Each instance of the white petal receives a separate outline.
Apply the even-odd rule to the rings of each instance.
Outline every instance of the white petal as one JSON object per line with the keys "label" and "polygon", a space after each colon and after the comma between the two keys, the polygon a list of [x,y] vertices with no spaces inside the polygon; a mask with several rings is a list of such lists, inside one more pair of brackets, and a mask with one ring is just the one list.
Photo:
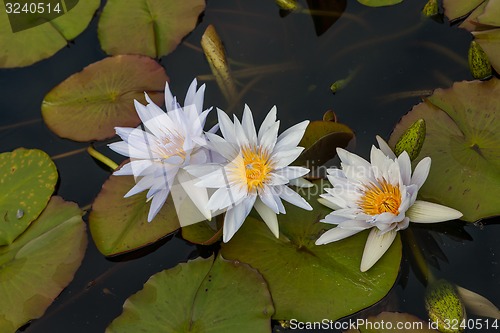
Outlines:
{"label": "white petal", "polygon": [[288,166],[275,171],[274,173],[285,177],[290,180],[291,179],[295,179],[305,175],[309,173],[310,170],[306,168],[294,166]]}
{"label": "white petal", "polygon": [[291,179],[289,181],[289,185],[304,188],[310,188],[314,186],[315,185],[311,182],[301,177],[293,179]]}
{"label": "white petal", "polygon": [[315,245],[322,245],[341,240],[357,233],[361,231],[357,230],[343,229],[342,228],[336,227],[329,230],[324,233],[316,240]]}
{"label": "white petal", "polygon": [[[347,203],[343,198],[337,197],[332,196],[327,194],[321,194],[320,196],[330,202],[330,205],[334,205],[331,207],[339,207],[337,208],[331,208],[333,209],[346,208],[348,204]],[[329,205],[325,204],[326,206],[330,207]]]}
{"label": "white petal", "polygon": [[285,167],[297,159],[304,149],[305,148],[299,147],[297,147],[291,150],[276,152],[271,158],[274,163],[275,169],[280,169]]}
{"label": "white petal", "polygon": [[148,222],[151,222],[160,210],[164,204],[168,196],[169,192],[168,190],[163,190],[154,195],[154,196],[151,203],[150,209],[148,215]]}
{"label": "white petal", "polygon": [[411,162],[408,153],[405,151],[398,156],[397,160],[399,167],[401,178],[404,185],[410,185],[411,173]]}
{"label": "white petal", "polygon": [[[189,105],[194,104],[194,98],[195,100],[197,82],[196,77],[191,83],[186,94],[185,100],[184,102],[184,106],[188,106]],[[200,112],[201,112],[201,110],[197,111]]]}
{"label": "white petal", "polygon": [[318,202],[333,210],[336,210],[341,208],[343,208],[339,206],[331,201],[326,199],[327,198],[318,198]]}
{"label": "white petal", "polygon": [[170,110],[175,109],[175,105],[176,103],[171,92],[169,88],[169,84],[170,83],[166,82],[165,87],[165,91],[164,95],[165,99],[165,106],[167,110]]}
{"label": "white petal", "polygon": [[274,148],[277,141],[277,137],[279,128],[279,121],[278,121],[268,128],[268,129],[262,136],[259,140],[259,144],[265,151],[272,152]]}
{"label": "white petal", "polygon": [[252,113],[249,107],[245,104],[242,120],[242,125],[246,135],[251,144],[257,145],[257,136]]}
{"label": "white petal", "polygon": [[337,155],[338,155],[344,165],[355,166],[359,166],[368,169],[371,167],[371,164],[367,161],[359,156],[341,148],[336,148]]}
{"label": "white petal", "polygon": [[349,220],[339,223],[339,227],[343,229],[357,230],[361,231],[362,230],[368,229],[372,227],[370,224],[364,221],[356,220]]}
{"label": "white petal", "polygon": [[208,199],[209,201],[207,190],[204,188],[193,185],[196,178],[192,176],[184,170],[180,169],[177,174],[177,179],[180,184],[194,204],[207,220],[211,220],[211,214],[208,208]]}
{"label": "white petal", "polygon": [[289,183],[289,179],[286,177],[276,173],[272,172],[268,174],[268,177],[266,181],[266,184],[270,186],[284,185]]}
{"label": "white petal", "polygon": [[261,125],[258,132],[258,141],[260,142],[263,136],[276,121],[276,117],[277,111],[276,106],[273,106],[272,108],[267,115]]}
{"label": "white petal", "polygon": [[243,202],[233,208],[228,210],[225,217],[224,221],[223,232],[223,242],[225,243],[229,241],[241,226],[248,215],[256,199],[256,196],[251,196],[246,198]]}
{"label": "white petal", "polygon": [[379,147],[379,148],[384,154],[388,156],[392,159],[396,159],[396,157],[394,153],[390,147],[388,145],[385,140],[384,140],[379,136],[377,134],[376,139],[378,143]]}
{"label": "white petal", "polygon": [[431,164],[431,158],[429,157],[424,157],[418,164],[415,168],[415,169],[411,178],[411,184],[414,184],[418,186],[418,189],[422,188],[421,187],[424,183],[428,176]]}
{"label": "white petal", "polygon": [[428,223],[439,222],[457,219],[463,216],[463,214],[457,210],[449,207],[429,202],[418,200],[416,200],[414,204],[406,211],[406,216],[409,217],[411,222],[424,223]]}
{"label": "white petal", "polygon": [[[279,210],[278,205],[272,192],[268,186],[266,186],[263,190],[259,191],[259,195],[260,201],[272,210],[275,214],[279,214]],[[279,198],[278,196],[278,200],[280,200]]]}
{"label": "white petal", "polygon": [[217,108],[218,119],[221,132],[225,140],[229,142],[230,143],[237,143],[237,140],[235,132],[234,126],[227,114],[222,110]]}
{"label": "white petal", "polygon": [[238,151],[235,146],[216,134],[210,133],[206,133],[206,136],[209,141],[208,147],[212,150],[218,153],[222,156],[229,161],[235,158],[238,153]]}
{"label": "white petal", "polygon": [[288,187],[288,186],[285,185],[280,187],[280,189],[279,196],[284,200],[298,207],[308,210],[312,210],[312,208],[308,202],[297,193],[293,190]]}
{"label": "white petal", "polygon": [[254,204],[254,207],[263,220],[276,238],[279,238],[279,227],[276,213],[259,199],[258,197]]}
{"label": "white petal", "polygon": [[286,130],[278,136],[276,145],[275,146],[274,151],[287,150],[294,148],[297,146],[302,138],[309,123],[309,121],[304,121],[291,127]]}
{"label": "white petal", "polygon": [[369,270],[383,255],[389,248],[393,242],[398,232],[393,230],[385,233],[380,232],[377,228],[372,228],[365,245],[360,267],[361,272],[365,272]]}

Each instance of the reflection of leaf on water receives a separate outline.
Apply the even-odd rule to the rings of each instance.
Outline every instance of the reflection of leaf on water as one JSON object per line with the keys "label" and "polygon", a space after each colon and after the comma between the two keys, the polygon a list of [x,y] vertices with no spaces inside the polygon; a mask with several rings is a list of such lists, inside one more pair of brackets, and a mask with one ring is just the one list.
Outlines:
{"label": "reflection of leaf on water", "polygon": [[315,241],[322,232],[332,226],[317,222],[332,211],[315,200],[323,191],[322,181],[315,181],[315,185],[308,189],[301,189],[299,193],[310,201],[313,211],[307,211],[285,203],[286,215],[278,215],[280,226],[280,235],[279,239],[269,232],[264,222],[250,216],[229,243],[222,244],[221,252],[224,257],[248,263],[259,271],[267,281],[273,298],[276,311],[274,319],[294,318],[302,321],[320,321],[325,318],[335,320],[358,311],[372,305],[384,297],[392,287],[398,275],[401,257],[401,243],[398,236],[388,251],[377,264],[366,273],[360,272],[359,265],[367,237],[367,232],[363,232],[343,240],[322,246],[316,246]]}
{"label": "reflection of leaf on water", "polygon": [[347,0],[306,0],[309,8],[309,12],[314,23],[315,30],[317,36],[320,36],[328,30],[342,15],[346,8]]}
{"label": "reflection of leaf on water", "polygon": [[477,81],[455,83],[452,88],[435,90],[434,94],[413,108],[399,123],[392,134],[389,143],[393,147],[395,142],[408,127],[418,119],[424,118],[427,128],[427,135],[421,151],[414,163],[426,156],[432,157],[432,166],[427,181],[418,193],[424,198],[460,210],[464,215],[463,220],[472,222],[482,218],[500,215],[500,207],[497,200],[500,195],[500,134],[499,109],[500,81],[495,78],[485,82]]}
{"label": "reflection of leaf on water", "polygon": [[271,297],[265,281],[257,271],[246,264],[233,261],[226,260],[219,256],[214,261],[213,257],[206,259],[199,258],[186,263],[182,263],[173,268],[153,275],[145,284],[143,289],[125,301],[123,313],[111,323],[106,332],[134,333],[139,332],[206,332],[221,333],[242,332],[246,333],[263,332],[271,332],[270,318],[274,311]]}

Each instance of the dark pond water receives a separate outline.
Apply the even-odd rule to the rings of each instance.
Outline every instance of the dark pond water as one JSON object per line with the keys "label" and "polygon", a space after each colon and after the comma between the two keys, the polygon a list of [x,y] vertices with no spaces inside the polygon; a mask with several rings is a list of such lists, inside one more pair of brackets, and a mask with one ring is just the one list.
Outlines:
{"label": "dark pond water", "polygon": [[[234,111],[241,114],[243,103],[250,104],[259,124],[272,105],[277,105],[283,129],[304,119],[320,119],[326,110],[333,109],[342,122],[348,125],[356,132],[358,153],[366,157],[377,134],[387,138],[400,117],[420,101],[420,97],[396,97],[396,93],[425,90],[450,86],[452,82],[472,79],[467,67],[466,56],[471,37],[466,31],[430,20],[423,20],[419,14],[426,1],[407,0],[398,6],[376,9],[364,7],[353,0],[347,1],[344,14],[328,29],[318,36],[311,16],[306,13],[294,13],[282,18],[273,0],[245,1],[208,1],[206,11],[199,25],[172,54],[160,60],[171,80],[171,88],[181,99],[194,76],[210,74],[210,69],[198,47],[201,36],[208,23],[215,26],[225,44],[229,57],[250,67],[274,65],[271,72],[239,79],[243,87],[252,82],[252,86]],[[49,131],[41,120],[40,105],[47,92],[70,75],[105,56],[99,45],[96,32],[97,18],[93,19],[89,28],[72,43],[53,57],[26,68],[0,71],[0,151],[10,151],[18,147],[41,148],[54,158],[60,177],[57,194],[84,207],[90,205],[109,173],[84,152],[76,151],[88,145],[61,139]],[[34,321],[23,330],[29,333],[66,332],[81,333],[102,332],[113,319],[120,314],[124,300],[142,288],[143,283],[153,274],[200,255],[209,255],[210,249],[196,247],[174,235],[155,245],[125,257],[110,260],[101,255],[90,240],[85,258],[73,281],[61,294],[42,318]],[[497,217],[478,225],[452,222],[429,228],[412,227],[415,233],[425,238],[433,237],[448,260],[440,260],[436,275],[487,297],[495,304],[500,305],[500,225]],[[383,310],[408,312],[427,320],[422,297],[424,289],[405,259],[402,265],[400,278],[388,297],[373,309],[375,314]],[[207,81],[206,103],[226,109],[226,104],[214,81]],[[333,95],[329,88],[334,81],[344,78],[354,71],[358,74],[344,89]],[[124,159],[106,148],[104,144],[98,144],[96,148],[117,161]],[[275,331],[283,331],[276,325]]]}

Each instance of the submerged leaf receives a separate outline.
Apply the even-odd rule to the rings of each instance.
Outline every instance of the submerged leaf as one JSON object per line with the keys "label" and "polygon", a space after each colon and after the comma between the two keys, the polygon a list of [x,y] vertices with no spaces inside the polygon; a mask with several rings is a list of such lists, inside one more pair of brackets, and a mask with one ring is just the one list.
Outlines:
{"label": "submerged leaf", "polygon": [[159,58],[172,52],[187,34],[195,28],[199,15],[205,10],[205,0],[134,0],[130,1],[114,0],[108,0],[103,10],[99,21],[98,30],[99,40],[104,51],[109,55],[126,54],[137,54],[144,55],[154,58]]}
{"label": "submerged leaf", "polygon": [[478,294],[466,289],[459,286],[456,286],[458,294],[468,312],[479,316],[488,317],[500,320],[500,310],[490,301],[484,297]]}
{"label": "submerged leaf", "polygon": [[30,150],[20,148],[13,151],[0,154],[0,181],[2,192],[0,195],[0,245],[4,245],[12,243],[30,224],[43,211],[53,192],[58,178],[56,167],[48,155],[42,151],[34,149]]}
{"label": "submerged leaf", "polygon": [[163,92],[168,78],[162,66],[148,57],[126,55],[106,58],[88,66],[78,73],[74,74],[53,89],[46,95],[42,104],[42,115],[48,127],[59,136],[77,141],[102,140],[116,135],[114,127],[120,126],[127,127],[137,126],[140,122],[134,107],[134,99],[145,104],[144,91],[158,105],[163,104]]}
{"label": "submerged leaf", "polygon": [[217,83],[227,102],[232,103],[236,100],[237,94],[236,86],[227,60],[224,47],[213,25],[209,25],[206,29],[201,40],[201,45],[212,72],[215,77]]}
{"label": "submerged leaf", "polygon": [[230,242],[222,244],[221,254],[226,258],[248,263],[262,274],[268,283],[273,299],[276,311],[273,319],[287,319],[294,318],[300,321],[320,321],[325,318],[335,320],[361,310],[375,303],[384,297],[392,287],[398,274],[401,257],[401,244],[399,235],[384,256],[366,273],[361,273],[359,267],[368,232],[362,232],[343,240],[320,246],[315,245],[315,241],[325,229],[330,229],[330,225],[318,222],[332,211],[317,202],[318,195],[324,192],[318,180],[314,186],[299,193],[309,201],[314,210],[308,211],[289,204],[285,204],[286,214],[278,214],[280,233],[279,239],[272,234],[264,222],[249,216]]}
{"label": "submerged leaf", "polygon": [[273,313],[272,301],[266,283],[262,277],[256,270],[245,264],[226,260],[219,256],[214,262],[213,258],[205,259],[198,258],[187,263],[182,263],[173,268],[153,275],[146,283],[141,291],[131,297],[125,302],[123,313],[111,323],[105,333],[167,332],[226,333],[240,332],[244,333],[271,332],[270,318]]}
{"label": "submerged leaf", "polygon": [[473,221],[492,216],[500,215],[498,200],[500,196],[500,124],[499,120],[500,102],[500,81],[494,78],[488,81],[458,82],[448,89],[438,89],[427,99],[413,108],[408,114],[403,117],[392,133],[389,143],[393,148],[396,141],[409,126],[419,119],[424,119],[426,123],[426,138],[420,153],[414,164],[426,156],[431,156],[432,164],[428,178],[418,193],[425,199],[457,209],[463,213],[462,220]]}
{"label": "submerged leaf", "polygon": [[0,247],[0,292],[0,332],[15,332],[17,328],[23,325],[29,320],[42,316],[46,309],[63,289],[69,284],[81,262],[84,255],[87,243],[85,224],[82,219],[82,211],[73,203],[66,202],[59,197],[53,197],[43,212],[20,237],[15,240],[11,245]]}
{"label": "submerged leaf", "polygon": [[89,219],[89,225],[93,240],[100,252],[107,256],[111,256],[134,250],[150,244],[168,235],[180,227],[172,200],[170,195],[163,207],[152,222],[148,223],[147,219],[150,203],[146,202],[146,196],[144,192],[124,199],[124,195],[135,185],[134,176],[110,176],[103,186],[93,204]]}
{"label": "submerged leaf", "polygon": [[[5,68],[21,67],[30,65],[43,59],[48,58],[67,45],[68,41],[75,39],[79,34],[83,32],[88,25],[100,4],[100,0],[83,0],[78,2],[74,8],[67,8],[68,12],[54,19],[50,20],[53,16],[43,16],[38,20],[46,22],[25,30],[14,32],[16,26],[12,26],[7,13],[3,6],[0,12],[0,67]],[[60,5],[60,10],[64,12],[64,7]],[[20,25],[25,25],[29,23],[25,22]],[[16,3],[16,1],[11,1],[11,3]],[[54,4],[55,0],[50,2]]]}

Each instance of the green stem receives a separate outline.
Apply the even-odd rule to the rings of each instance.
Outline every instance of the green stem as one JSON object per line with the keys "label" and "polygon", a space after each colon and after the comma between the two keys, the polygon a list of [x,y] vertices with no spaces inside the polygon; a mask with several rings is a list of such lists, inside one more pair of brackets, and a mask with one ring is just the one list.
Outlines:
{"label": "green stem", "polygon": [[117,164],[109,158],[104,155],[96,150],[91,144],[87,149],[87,152],[94,158],[107,166],[112,170],[114,171],[118,168],[118,164]]}
{"label": "green stem", "polygon": [[407,242],[409,246],[417,267],[426,280],[427,280],[428,284],[432,284],[436,279],[429,267],[425,259],[421,250],[418,246],[415,237],[411,228],[405,229],[405,235]]}

